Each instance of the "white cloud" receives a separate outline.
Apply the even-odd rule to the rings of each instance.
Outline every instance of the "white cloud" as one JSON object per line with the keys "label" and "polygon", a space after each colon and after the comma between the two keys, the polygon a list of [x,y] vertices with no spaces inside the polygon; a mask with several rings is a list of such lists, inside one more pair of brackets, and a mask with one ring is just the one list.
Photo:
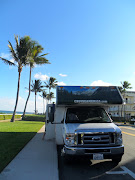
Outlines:
{"label": "white cloud", "polygon": [[113,84],[105,82],[102,81],[102,80],[98,80],[93,82],[92,81],[91,86],[111,86]]}
{"label": "white cloud", "polygon": [[[13,111],[14,109],[16,99],[15,98],[3,97],[1,98],[0,99],[0,110],[2,110]],[[31,98],[30,98],[28,102],[26,112],[30,112],[34,113],[35,107],[35,99]],[[23,98],[19,96],[18,104],[17,107],[17,111],[23,112],[26,100],[26,99]],[[43,102],[41,97],[39,96],[37,96],[37,102],[36,104],[38,112],[41,113],[43,112]]]}
{"label": "white cloud", "polygon": [[24,91],[27,93],[30,91],[27,89]]}
{"label": "white cloud", "polygon": [[57,82],[58,85],[62,86],[63,85],[67,85],[63,82]]}
{"label": "white cloud", "polygon": [[38,96],[37,98],[38,100],[42,100],[44,99],[40,96]]}
{"label": "white cloud", "polygon": [[67,75],[65,74],[58,74],[62,77],[67,77]]}
{"label": "white cloud", "polygon": [[10,54],[2,53],[0,55],[3,59],[4,58],[9,59],[10,58]]}
{"label": "white cloud", "polygon": [[33,76],[37,79],[41,79],[40,80],[44,81],[49,79],[49,76],[45,75],[42,74],[42,73],[38,73]]}
{"label": "white cloud", "polygon": [[15,63],[15,60],[12,58],[9,60],[13,63]]}

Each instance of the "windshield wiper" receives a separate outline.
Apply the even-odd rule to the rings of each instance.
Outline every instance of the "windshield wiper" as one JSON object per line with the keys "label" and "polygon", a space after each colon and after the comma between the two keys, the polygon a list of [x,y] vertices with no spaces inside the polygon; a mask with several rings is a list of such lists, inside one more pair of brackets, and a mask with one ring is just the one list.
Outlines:
{"label": "windshield wiper", "polygon": [[98,121],[102,120],[102,117],[92,117],[94,118],[89,118],[85,120],[84,121],[84,122],[88,122],[97,120]]}

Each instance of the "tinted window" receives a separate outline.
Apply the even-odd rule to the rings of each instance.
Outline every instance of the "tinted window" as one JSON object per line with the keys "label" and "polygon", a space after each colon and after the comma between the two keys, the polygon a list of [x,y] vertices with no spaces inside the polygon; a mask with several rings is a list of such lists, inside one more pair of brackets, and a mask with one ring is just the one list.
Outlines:
{"label": "tinted window", "polygon": [[82,108],[78,107],[80,108],[68,108],[66,118],[66,123],[100,123],[111,122],[111,120],[103,108],[97,107],[80,107]]}

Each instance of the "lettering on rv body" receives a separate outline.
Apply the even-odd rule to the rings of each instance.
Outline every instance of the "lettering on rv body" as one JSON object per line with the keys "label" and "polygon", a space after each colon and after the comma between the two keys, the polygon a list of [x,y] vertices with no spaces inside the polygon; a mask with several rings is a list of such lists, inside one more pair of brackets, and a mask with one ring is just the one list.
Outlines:
{"label": "lettering on rv body", "polygon": [[107,100],[74,100],[74,103],[107,103]]}

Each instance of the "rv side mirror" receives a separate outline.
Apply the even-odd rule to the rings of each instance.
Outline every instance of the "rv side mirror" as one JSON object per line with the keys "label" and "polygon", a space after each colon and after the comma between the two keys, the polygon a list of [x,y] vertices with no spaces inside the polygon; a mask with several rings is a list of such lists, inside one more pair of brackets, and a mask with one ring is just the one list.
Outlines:
{"label": "rv side mirror", "polygon": [[64,123],[64,119],[60,122],[63,123]]}

